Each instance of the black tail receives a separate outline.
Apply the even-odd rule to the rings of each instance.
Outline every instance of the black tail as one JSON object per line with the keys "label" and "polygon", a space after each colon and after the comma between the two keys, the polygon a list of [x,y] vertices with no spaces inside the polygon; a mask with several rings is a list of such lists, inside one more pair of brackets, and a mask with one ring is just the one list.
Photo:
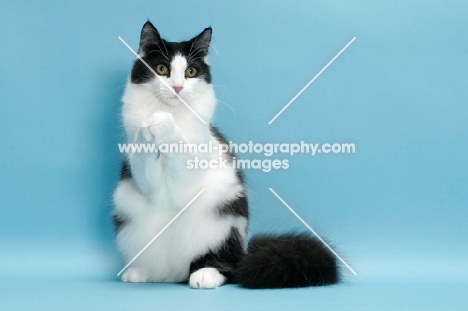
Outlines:
{"label": "black tail", "polygon": [[241,260],[234,273],[235,282],[242,286],[249,288],[276,288],[299,287],[329,285],[339,282],[339,272],[335,256],[318,240],[308,234],[286,234],[282,235],[264,235],[253,237],[249,243],[247,253]]}

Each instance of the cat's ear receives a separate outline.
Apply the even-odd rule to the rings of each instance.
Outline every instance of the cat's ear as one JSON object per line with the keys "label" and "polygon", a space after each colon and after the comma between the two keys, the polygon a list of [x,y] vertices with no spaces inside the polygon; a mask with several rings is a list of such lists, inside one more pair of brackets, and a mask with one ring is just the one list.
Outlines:
{"label": "cat's ear", "polygon": [[210,45],[212,34],[212,29],[210,26],[209,28],[205,28],[203,32],[202,32],[197,36],[191,40],[192,44],[192,51],[196,51],[196,55],[203,57],[207,56],[209,47]]}
{"label": "cat's ear", "polygon": [[144,24],[144,25],[141,31],[140,42],[140,54],[146,55],[153,49],[161,45],[161,39],[160,35],[158,31],[149,20]]}

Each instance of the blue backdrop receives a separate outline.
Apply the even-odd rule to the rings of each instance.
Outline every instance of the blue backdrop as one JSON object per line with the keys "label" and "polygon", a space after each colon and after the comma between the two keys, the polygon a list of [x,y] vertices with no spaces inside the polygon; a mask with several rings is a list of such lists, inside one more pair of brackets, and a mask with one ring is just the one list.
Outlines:
{"label": "blue backdrop", "polygon": [[[297,308],[310,305],[309,296],[319,305],[329,305],[336,294],[349,306],[393,307],[391,302],[420,307],[423,299],[428,307],[446,306],[445,298],[459,308],[461,285],[457,285],[442,298],[437,284],[466,284],[468,277],[467,219],[468,183],[468,70],[467,3],[463,1],[357,1],[181,1],[56,1],[38,2],[17,0],[1,3],[0,96],[1,158],[0,276],[10,280],[0,297],[9,307],[27,308],[28,302],[20,299],[25,292],[34,293],[36,307],[79,306],[78,293],[87,294],[89,306],[104,309],[114,303],[114,289],[130,296],[121,306],[135,298],[150,304],[155,291],[160,293],[159,306],[175,302],[171,293],[185,293],[178,306],[201,306],[209,299],[227,308],[235,302],[270,303],[272,308],[294,300]],[[256,295],[230,286],[205,295],[174,285],[145,285],[131,287],[114,281],[122,263],[115,250],[110,217],[112,192],[117,182],[121,157],[116,144],[124,141],[119,115],[120,99],[134,57],[116,37],[120,36],[137,50],[140,28],[149,17],[165,38],[174,41],[192,38],[208,25],[214,27],[210,62],[218,99],[234,108],[219,103],[215,123],[233,142],[268,142],[355,143],[355,154],[299,155],[288,157],[291,168],[267,173],[253,170],[245,171],[250,190],[251,212],[251,232],[302,230],[306,229],[269,191],[269,186],[281,195],[312,227],[332,242],[338,253],[358,272],[357,278],[343,268],[346,283],[355,286],[338,288],[283,291],[280,297],[265,290]],[[354,36],[356,41],[270,126],[266,123]],[[59,292],[39,284],[59,280],[80,280],[75,283],[54,283]],[[404,286],[417,283],[410,296]],[[359,289],[359,284],[382,284]],[[97,299],[102,292],[108,293],[104,300]],[[433,295],[426,296],[430,284]]]}

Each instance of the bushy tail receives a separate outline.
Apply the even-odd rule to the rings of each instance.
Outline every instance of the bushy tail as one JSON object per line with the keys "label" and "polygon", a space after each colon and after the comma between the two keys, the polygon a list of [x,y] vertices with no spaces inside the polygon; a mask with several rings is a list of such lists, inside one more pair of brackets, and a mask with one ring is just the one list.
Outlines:
{"label": "bushy tail", "polygon": [[284,234],[282,235],[264,235],[253,237],[249,243],[247,253],[241,260],[234,273],[236,283],[247,288],[276,288],[299,287],[329,285],[339,282],[339,272],[335,256],[318,240],[308,234]]}

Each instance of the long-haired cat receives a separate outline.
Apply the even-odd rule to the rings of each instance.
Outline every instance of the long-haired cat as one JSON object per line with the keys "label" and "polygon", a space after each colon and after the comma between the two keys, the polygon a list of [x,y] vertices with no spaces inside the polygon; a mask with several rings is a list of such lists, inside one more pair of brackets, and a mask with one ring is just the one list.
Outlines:
{"label": "long-haired cat", "polygon": [[[118,247],[127,263],[202,189],[206,189],[132,264],[122,275],[122,282],[187,282],[193,288],[215,288],[227,282],[236,283],[248,288],[270,288],[326,285],[338,282],[339,274],[335,258],[319,241],[307,234],[264,235],[252,238],[247,247],[248,205],[246,187],[241,172],[232,165],[217,169],[189,169],[186,164],[188,159],[219,159],[218,150],[211,153],[128,153],[123,163],[120,180],[114,194],[115,208],[113,212]],[[206,144],[210,142],[216,147],[226,142],[223,136],[210,124],[217,102],[211,82],[212,78],[207,58],[212,32],[212,28],[207,28],[192,40],[181,42],[169,42],[161,38],[156,28],[148,20],[142,28],[139,55],[153,70],[149,69],[140,59],[136,59],[124,93],[122,113],[124,125],[129,143],[150,143],[158,146],[164,143],[177,143]],[[203,123],[175,94],[179,95],[207,124]],[[232,164],[233,153],[226,152],[221,156]]]}

